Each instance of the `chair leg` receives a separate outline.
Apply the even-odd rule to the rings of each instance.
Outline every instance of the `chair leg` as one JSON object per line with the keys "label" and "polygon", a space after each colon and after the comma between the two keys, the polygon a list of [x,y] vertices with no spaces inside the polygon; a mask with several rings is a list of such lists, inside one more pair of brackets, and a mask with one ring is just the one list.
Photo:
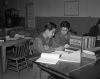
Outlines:
{"label": "chair leg", "polygon": [[7,67],[6,72],[7,74],[8,66],[8,58],[6,58],[7,63],[6,61],[7,65]]}
{"label": "chair leg", "polygon": [[20,76],[19,65],[18,64],[18,60],[16,60],[16,64],[17,68],[18,76]]}
{"label": "chair leg", "polygon": [[33,62],[33,76],[35,76],[35,64]]}
{"label": "chair leg", "polygon": [[25,58],[25,62],[29,73],[29,68],[28,59]]}

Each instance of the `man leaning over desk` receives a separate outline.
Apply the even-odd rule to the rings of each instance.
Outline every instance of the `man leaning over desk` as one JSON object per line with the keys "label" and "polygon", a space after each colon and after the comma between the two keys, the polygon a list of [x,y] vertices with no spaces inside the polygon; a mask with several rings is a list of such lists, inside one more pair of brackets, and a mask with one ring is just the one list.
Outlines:
{"label": "man leaning over desk", "polygon": [[67,21],[62,21],[60,24],[60,30],[56,33],[53,41],[54,41],[54,45],[57,46],[64,46],[65,44],[69,44],[70,35],[74,35],[74,33],[72,33],[70,27],[70,23]]}
{"label": "man leaning over desk", "polygon": [[[45,26],[45,30],[36,37],[34,41],[34,52],[37,53],[41,54],[42,53],[51,53],[51,52],[63,50],[65,48],[63,46],[55,47],[53,45],[53,38],[52,38],[54,35],[56,30],[56,26],[57,27],[55,23],[51,22],[48,22]],[[44,71],[42,71],[41,75],[41,79],[48,79],[49,75],[50,74]],[[38,79],[39,77],[39,73],[40,71],[39,66],[38,68],[35,64],[35,70],[36,68],[35,74],[36,78],[34,79]],[[53,46],[53,47],[52,48],[52,46]]]}

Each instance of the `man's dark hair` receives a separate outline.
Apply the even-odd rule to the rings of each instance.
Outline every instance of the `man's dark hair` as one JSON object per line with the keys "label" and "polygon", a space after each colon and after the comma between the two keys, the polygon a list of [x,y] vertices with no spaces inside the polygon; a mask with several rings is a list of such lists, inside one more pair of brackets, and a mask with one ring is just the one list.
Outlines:
{"label": "man's dark hair", "polygon": [[45,29],[52,30],[57,28],[56,24],[52,22],[48,22],[45,26]]}
{"label": "man's dark hair", "polygon": [[100,24],[100,18],[97,23],[97,25]]}
{"label": "man's dark hair", "polygon": [[70,27],[70,23],[67,21],[62,21],[60,25],[60,28],[64,27],[69,29]]}

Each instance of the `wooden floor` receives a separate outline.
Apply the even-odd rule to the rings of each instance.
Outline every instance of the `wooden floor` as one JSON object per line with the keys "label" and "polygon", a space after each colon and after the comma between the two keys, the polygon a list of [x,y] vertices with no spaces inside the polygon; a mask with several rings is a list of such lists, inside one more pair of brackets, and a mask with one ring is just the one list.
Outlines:
{"label": "wooden floor", "polygon": [[8,70],[3,76],[1,73],[1,60],[0,63],[0,79],[33,79],[33,75],[32,77],[33,73],[32,64],[31,62],[29,68],[29,73],[27,69],[25,69],[21,71],[20,72],[20,77],[19,77],[17,72],[12,71]]}

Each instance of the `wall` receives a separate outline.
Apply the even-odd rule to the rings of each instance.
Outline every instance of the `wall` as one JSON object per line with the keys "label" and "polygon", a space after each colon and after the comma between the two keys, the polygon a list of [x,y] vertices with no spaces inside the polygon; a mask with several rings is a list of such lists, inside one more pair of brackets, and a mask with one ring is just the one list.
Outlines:
{"label": "wall", "polygon": [[100,4],[100,0],[79,0],[79,15],[77,16],[64,16],[64,2],[69,0],[37,0],[35,1],[36,9],[36,27],[42,29],[43,29],[43,27],[47,22],[52,21],[56,23],[57,25],[58,26],[59,26],[61,21],[66,20],[70,22],[71,26],[71,28],[77,31],[79,33],[76,35],[82,35],[86,33],[88,33],[88,32],[92,25],[93,27],[94,23],[95,25],[96,23],[100,17],[100,8],[99,10]]}
{"label": "wall", "polygon": [[100,0],[79,0],[79,15],[77,16],[64,16],[64,2],[69,0],[8,0],[8,7],[6,8],[12,7],[17,8],[19,11],[20,16],[26,17],[25,16],[25,7],[26,3],[35,2],[35,9],[36,23],[36,27],[42,29],[46,22],[51,21],[55,22],[57,25],[58,27],[60,23],[60,22],[64,20],[68,20],[70,23],[72,28],[76,30],[77,32],[78,30],[78,35],[81,35],[88,32],[91,26],[95,24],[100,17],[100,8],[99,10],[100,4]]}
{"label": "wall", "polygon": [[[60,16],[60,17],[63,17],[63,16],[66,17],[66,16],[64,16],[64,3],[65,1],[68,1],[68,0],[35,0],[36,3],[36,16],[43,16],[45,17],[48,16],[51,17],[53,16],[56,17],[56,16],[59,17]],[[88,17],[88,16],[91,16],[91,17],[100,17],[100,9],[99,8],[100,7],[100,0],[79,0],[79,16],[78,17]],[[69,0],[70,2],[71,0]]]}

